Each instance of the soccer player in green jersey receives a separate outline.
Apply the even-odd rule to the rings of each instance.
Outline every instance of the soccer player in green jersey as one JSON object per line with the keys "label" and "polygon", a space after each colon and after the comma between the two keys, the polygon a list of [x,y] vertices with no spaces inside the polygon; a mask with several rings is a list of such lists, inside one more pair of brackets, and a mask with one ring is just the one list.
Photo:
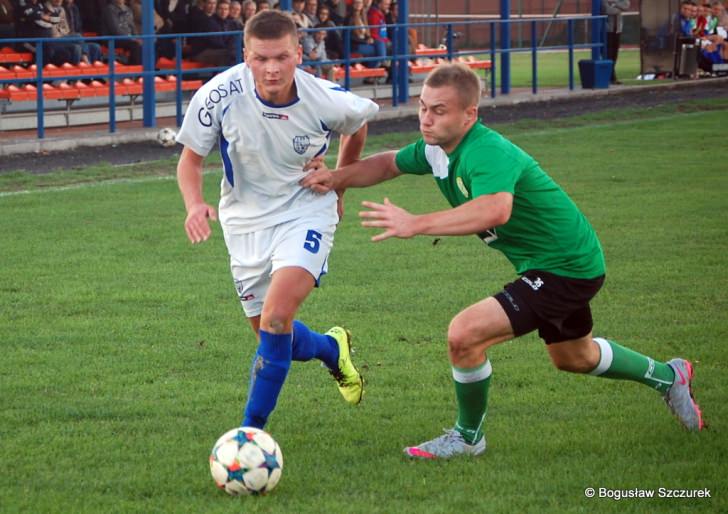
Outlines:
{"label": "soccer player in green jersey", "polygon": [[693,366],[684,358],[660,362],[607,339],[592,336],[592,319],[589,303],[604,283],[605,265],[602,249],[592,226],[565,192],[546,174],[532,157],[478,120],[477,109],[481,92],[479,77],[464,65],[441,65],[428,75],[421,92],[419,115],[422,138],[396,152],[380,153],[331,172],[320,162],[313,162],[301,185],[320,192],[372,185],[406,173],[432,176],[452,208],[416,216],[385,199],[383,203],[363,202],[362,226],[383,229],[371,239],[378,242],[392,237],[409,238],[418,235],[456,235],[477,234],[486,244],[502,252],[514,266],[520,278],[506,285],[502,291],[462,310],[450,323],[447,340],[459,413],[454,428],[431,440],[404,450],[409,457],[436,459],[484,452],[486,445],[483,428],[492,369],[486,353],[491,346],[537,330],[555,366],[561,370],[642,383],[660,392],[673,413],[688,430],[703,429],[702,415],[691,393]]}

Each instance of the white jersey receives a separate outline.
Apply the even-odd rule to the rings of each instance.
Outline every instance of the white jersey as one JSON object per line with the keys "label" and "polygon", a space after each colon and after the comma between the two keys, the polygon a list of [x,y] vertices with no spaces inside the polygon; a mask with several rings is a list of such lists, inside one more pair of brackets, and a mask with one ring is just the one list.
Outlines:
{"label": "white jersey", "polygon": [[329,210],[336,219],[336,194],[332,192],[322,195],[300,186],[299,181],[304,177],[303,166],[314,157],[322,155],[327,151],[332,131],[348,135],[355,133],[379,111],[376,103],[348,92],[336,84],[317,78],[299,69],[294,73],[298,98],[286,105],[272,105],[258,97],[250,69],[243,62],[217,75],[197,91],[189,105],[176,141],[205,157],[218,142],[224,167],[219,208],[221,223],[227,232],[242,234],[270,227],[299,217],[304,214]]}

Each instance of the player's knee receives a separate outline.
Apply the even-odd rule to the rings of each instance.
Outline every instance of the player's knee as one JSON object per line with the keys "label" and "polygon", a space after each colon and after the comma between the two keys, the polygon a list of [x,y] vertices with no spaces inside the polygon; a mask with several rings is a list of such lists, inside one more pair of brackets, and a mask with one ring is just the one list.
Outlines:
{"label": "player's knee", "polygon": [[468,354],[471,350],[472,336],[465,325],[463,323],[459,323],[454,320],[452,321],[448,329],[447,339],[449,352],[453,360],[457,361]]}
{"label": "player's knee", "polygon": [[274,334],[282,334],[292,332],[293,315],[284,309],[276,308],[265,310],[264,311],[261,317],[260,327],[267,331]]}

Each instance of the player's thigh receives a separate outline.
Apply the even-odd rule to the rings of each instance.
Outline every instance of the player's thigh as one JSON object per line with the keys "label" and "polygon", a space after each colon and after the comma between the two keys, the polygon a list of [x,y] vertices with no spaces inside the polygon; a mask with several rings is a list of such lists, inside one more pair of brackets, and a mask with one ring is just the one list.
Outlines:
{"label": "player's thigh", "polygon": [[277,232],[271,256],[271,268],[272,278],[263,309],[263,317],[275,312],[276,317],[292,318],[298,308],[314,287],[319,285],[321,278],[328,270],[328,259],[333,243],[336,220],[329,216],[315,216],[304,217],[281,226]]}
{"label": "player's thigh", "polygon": [[510,320],[500,303],[493,297],[489,297],[468,307],[456,315],[451,322],[448,331],[448,342],[451,347],[466,348],[476,346],[483,349],[503,341],[512,339],[514,335]]}
{"label": "player's thigh", "polygon": [[227,248],[230,256],[230,268],[236,291],[246,316],[252,318],[259,316],[262,311],[264,301],[270,284],[272,268],[271,258],[275,231],[274,227],[262,230],[243,234],[224,233]]}

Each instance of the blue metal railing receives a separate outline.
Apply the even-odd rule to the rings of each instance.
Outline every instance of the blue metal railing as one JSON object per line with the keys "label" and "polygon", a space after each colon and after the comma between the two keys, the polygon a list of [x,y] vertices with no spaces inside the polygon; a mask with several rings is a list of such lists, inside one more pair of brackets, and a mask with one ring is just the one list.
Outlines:
{"label": "blue metal railing", "polygon": [[[145,115],[149,112],[154,113],[155,92],[154,79],[158,76],[174,76],[176,80],[175,95],[177,126],[181,125],[183,117],[183,79],[190,76],[211,75],[228,68],[224,66],[183,69],[183,42],[199,37],[221,36],[234,38],[235,62],[242,62],[242,32],[217,32],[155,35],[76,37],[65,41],[61,38],[20,38],[0,39],[0,47],[28,42],[35,45],[37,138],[41,139],[45,137],[44,117],[45,109],[43,84],[50,80],[70,80],[105,79],[109,87],[109,132],[116,132],[116,80],[131,77],[144,79],[145,126],[154,126],[156,121]],[[392,103],[393,107],[408,99],[407,83],[409,76],[408,62],[425,56],[400,48],[409,28],[446,27],[444,56],[449,60],[472,55],[488,55],[491,63],[489,89],[491,97],[496,97],[496,61],[498,56],[505,57],[512,53],[531,52],[532,93],[538,93],[538,51],[567,50],[569,55],[568,88],[574,90],[574,50],[590,48],[595,59],[605,52],[605,16],[572,16],[559,18],[555,21],[566,23],[567,45],[537,46],[538,24],[553,23],[554,19],[538,19],[480,20],[443,23],[436,22],[387,25],[388,34],[392,34],[392,53],[386,56],[352,57],[352,32],[357,27],[333,27],[306,29],[305,32],[338,31],[342,36],[344,54],[338,59],[319,61],[304,60],[303,66],[340,65],[344,68],[343,88],[351,89],[351,67],[357,63],[368,63],[386,60],[391,61]],[[61,77],[44,75],[44,46],[61,42],[107,42],[108,73],[93,73]],[[145,63],[141,72],[116,72],[117,44],[120,40],[141,39]],[[488,26],[490,49],[456,50],[454,28],[469,25]],[[511,24],[530,24],[531,46],[527,48],[498,47],[496,40]],[[174,68],[157,70],[154,63],[149,64],[149,54],[153,56],[156,41],[171,38],[174,42]],[[592,29],[598,35],[593,42],[575,43],[574,32],[576,22],[590,23]],[[28,83],[28,78],[0,79],[0,87],[15,83]],[[501,92],[506,95],[510,90],[510,76],[501,76]]]}

